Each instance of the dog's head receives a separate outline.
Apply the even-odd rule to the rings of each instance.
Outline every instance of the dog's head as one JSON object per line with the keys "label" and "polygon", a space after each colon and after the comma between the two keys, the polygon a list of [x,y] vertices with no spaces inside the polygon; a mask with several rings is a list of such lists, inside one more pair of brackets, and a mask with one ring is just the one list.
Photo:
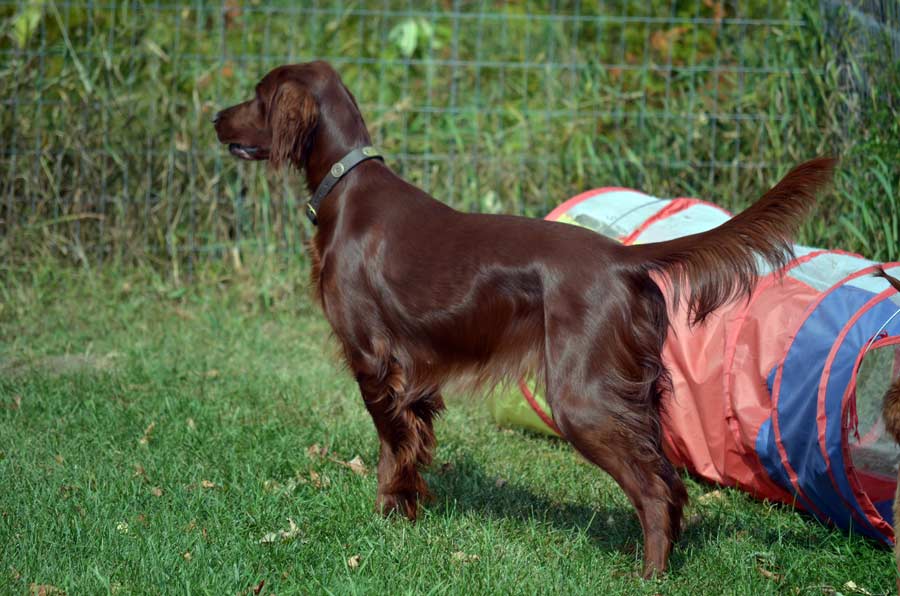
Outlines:
{"label": "dog's head", "polygon": [[349,103],[361,123],[355,101],[343,85],[334,69],[323,61],[277,67],[264,76],[256,86],[254,98],[218,112],[213,121],[219,141],[229,146],[229,151],[237,157],[247,160],[267,160],[276,169],[288,162],[298,168],[305,166],[319,125],[322,109],[340,114],[342,105]]}

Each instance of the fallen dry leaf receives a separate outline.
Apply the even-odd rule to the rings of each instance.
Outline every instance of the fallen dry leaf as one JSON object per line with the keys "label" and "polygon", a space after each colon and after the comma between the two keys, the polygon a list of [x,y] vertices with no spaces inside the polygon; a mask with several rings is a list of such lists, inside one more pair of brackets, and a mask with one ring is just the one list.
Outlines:
{"label": "fallen dry leaf", "polygon": [[315,487],[320,489],[330,486],[330,479],[326,476],[318,474],[315,470],[310,470],[309,477],[310,475],[310,481]]}
{"label": "fallen dry leaf", "polygon": [[457,551],[452,554],[453,559],[456,561],[466,563],[473,562],[478,560],[481,558],[476,554],[467,554],[462,551]]}
{"label": "fallen dry leaf", "polygon": [[153,496],[157,497],[161,497],[163,493],[163,490],[159,487],[153,487],[150,492]]}
{"label": "fallen dry leaf", "polygon": [[312,458],[319,457],[324,457],[328,451],[328,447],[321,447],[317,442],[307,448],[307,455]]}
{"label": "fallen dry leaf", "polygon": [[147,427],[144,432],[143,436],[139,440],[140,445],[148,445],[150,439],[150,435],[155,427],[156,423],[153,420]]}
{"label": "fallen dry leaf", "polygon": [[217,488],[217,485],[213,482],[205,479],[201,481],[200,485],[202,488],[209,489]]}
{"label": "fallen dry leaf", "polygon": [[707,503],[715,501],[724,499],[726,495],[723,491],[719,490],[715,490],[700,496],[697,500],[697,502],[702,503]]}
{"label": "fallen dry leaf", "polygon": [[29,594],[32,596],[65,596],[65,592],[61,589],[55,586],[48,584],[39,584],[31,583],[29,586]]}
{"label": "fallen dry leaf", "polygon": [[205,372],[206,379],[207,378],[212,379],[217,378],[220,374],[218,370],[216,369],[211,369]]}
{"label": "fallen dry leaf", "polygon": [[865,589],[858,586],[854,581],[850,580],[844,584],[844,588],[849,591],[865,595],[866,596],[873,596],[871,592]]}
{"label": "fallen dry leaf", "polygon": [[775,573],[760,566],[758,566],[758,570],[763,576],[772,581],[779,582],[783,579],[782,575]]}
{"label": "fallen dry leaf", "polygon": [[347,564],[350,569],[354,569],[359,567],[360,563],[360,555],[354,555],[347,559]]}
{"label": "fallen dry leaf", "polygon": [[141,477],[146,478],[146,472],[144,468],[139,462],[134,465],[134,470],[133,477]]}
{"label": "fallen dry leaf", "polygon": [[54,460],[55,460],[57,464],[63,464],[64,460],[63,456],[60,454],[58,454],[54,456]]}
{"label": "fallen dry leaf", "polygon": [[342,466],[350,468],[354,472],[360,475],[364,475],[369,472],[360,456],[356,456],[349,461],[344,461],[334,456],[330,455],[328,447],[322,447],[317,442],[307,448],[307,455],[311,458],[324,458],[329,460]]}
{"label": "fallen dry leaf", "polygon": [[[350,468],[355,473],[364,476],[370,472],[360,456],[358,455],[349,461],[345,461],[328,453],[328,447],[321,447],[318,443],[314,443],[306,448],[306,455],[313,459],[320,458],[326,459],[346,468]],[[314,477],[313,481],[314,485],[316,481]],[[311,477],[314,472],[310,472]],[[317,488],[320,485],[316,484]]]}
{"label": "fallen dry leaf", "polygon": [[127,534],[129,531],[129,526],[127,522],[123,521],[122,521],[117,524],[116,529],[118,531],[122,534]]}
{"label": "fallen dry leaf", "polygon": [[192,559],[192,555],[190,551],[185,551],[182,555],[182,556],[186,561],[190,561]]}
{"label": "fallen dry leaf", "polygon": [[301,533],[299,528],[292,519],[289,518],[289,528],[286,530],[282,529],[274,532],[270,532],[264,535],[259,541],[260,544],[271,544],[279,541],[284,542],[291,540]]}
{"label": "fallen dry leaf", "polygon": [[359,475],[366,475],[368,471],[361,457],[357,455],[355,457],[345,464],[348,467],[355,473]]}
{"label": "fallen dry leaf", "polygon": [[193,418],[187,418],[186,422],[188,429],[192,431],[196,430],[196,424]]}
{"label": "fallen dry leaf", "polygon": [[12,397],[12,402],[4,406],[11,410],[16,410],[20,409],[21,405],[21,396],[17,395]]}
{"label": "fallen dry leaf", "polygon": [[264,580],[261,580],[258,585],[253,588],[253,594],[257,595],[261,592],[265,582]]}
{"label": "fallen dry leaf", "polygon": [[506,485],[508,481],[506,479],[500,478],[498,477],[495,482],[495,486],[498,488],[502,488]]}

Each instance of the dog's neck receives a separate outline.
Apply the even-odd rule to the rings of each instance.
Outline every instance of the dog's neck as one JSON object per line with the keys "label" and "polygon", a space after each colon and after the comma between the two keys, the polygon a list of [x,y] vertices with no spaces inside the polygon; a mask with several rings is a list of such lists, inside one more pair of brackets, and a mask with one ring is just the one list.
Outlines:
{"label": "dog's neck", "polygon": [[305,168],[306,185],[310,192],[314,192],[328,173],[333,165],[354,149],[371,145],[371,140],[362,117],[355,105],[348,98],[336,106],[330,106],[321,110],[318,123],[307,153]]}

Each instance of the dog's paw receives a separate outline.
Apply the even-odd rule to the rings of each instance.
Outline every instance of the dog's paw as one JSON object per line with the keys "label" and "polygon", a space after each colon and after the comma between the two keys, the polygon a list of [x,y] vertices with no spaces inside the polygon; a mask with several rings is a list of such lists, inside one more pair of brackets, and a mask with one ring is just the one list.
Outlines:
{"label": "dog's paw", "polygon": [[398,514],[403,516],[412,521],[416,520],[418,513],[419,494],[415,492],[397,493],[381,494],[377,497],[375,509],[379,513],[387,517],[393,514]]}

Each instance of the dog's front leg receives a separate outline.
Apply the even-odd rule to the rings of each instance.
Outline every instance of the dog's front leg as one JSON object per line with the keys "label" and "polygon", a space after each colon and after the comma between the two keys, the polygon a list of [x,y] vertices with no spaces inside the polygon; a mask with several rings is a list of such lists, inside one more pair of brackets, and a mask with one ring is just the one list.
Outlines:
{"label": "dog's front leg", "polygon": [[420,468],[430,463],[435,442],[433,420],[443,408],[443,402],[439,394],[433,393],[414,396],[397,391],[389,380],[357,375],[364,402],[374,421],[380,439],[380,456],[377,470],[378,482],[376,510],[386,515],[396,511],[413,521],[417,518],[418,502],[429,497],[427,485],[420,473]]}

